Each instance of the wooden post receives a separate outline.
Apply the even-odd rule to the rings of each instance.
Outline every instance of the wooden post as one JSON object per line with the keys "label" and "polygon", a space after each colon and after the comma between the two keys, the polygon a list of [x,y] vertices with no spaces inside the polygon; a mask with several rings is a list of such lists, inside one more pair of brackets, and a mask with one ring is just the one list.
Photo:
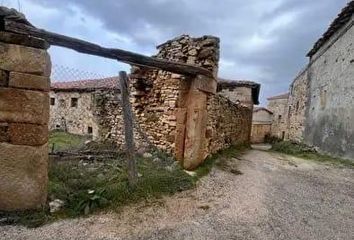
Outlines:
{"label": "wooden post", "polygon": [[133,129],[133,123],[132,110],[131,105],[129,99],[128,80],[127,73],[124,71],[119,72],[120,85],[122,104],[123,112],[124,126],[125,136],[125,140],[127,155],[127,160],[128,180],[129,184],[132,188],[136,185],[137,181],[137,171],[135,157],[135,149]]}

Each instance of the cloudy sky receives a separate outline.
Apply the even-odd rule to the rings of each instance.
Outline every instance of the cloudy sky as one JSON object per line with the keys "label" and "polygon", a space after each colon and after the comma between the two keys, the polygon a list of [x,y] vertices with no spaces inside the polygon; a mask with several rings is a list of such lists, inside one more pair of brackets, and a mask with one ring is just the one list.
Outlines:
{"label": "cloudy sky", "polygon": [[[156,51],[155,46],[167,40],[182,34],[189,34],[195,37],[203,35],[214,35],[221,38],[221,56],[219,76],[230,79],[245,79],[262,83],[261,104],[266,104],[266,97],[287,91],[289,83],[304,66],[307,61],[305,55],[339,12],[349,0],[206,0],[29,0],[0,0],[0,4],[21,10],[32,23],[38,27],[90,41],[109,47],[116,47],[152,56]],[[119,70],[129,70],[129,66],[112,61],[85,55],[61,48],[52,47],[50,51],[53,64],[81,70],[88,75],[92,73],[101,76],[116,75]]]}

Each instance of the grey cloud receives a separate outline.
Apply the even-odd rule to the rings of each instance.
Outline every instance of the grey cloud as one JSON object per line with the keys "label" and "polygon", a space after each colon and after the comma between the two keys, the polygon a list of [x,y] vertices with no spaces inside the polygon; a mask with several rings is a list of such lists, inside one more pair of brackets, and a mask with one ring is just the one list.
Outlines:
{"label": "grey cloud", "polygon": [[[107,0],[103,1],[91,0],[63,0],[59,1],[45,0],[30,0],[43,5],[62,9],[64,13],[70,10],[70,6],[77,6],[87,14],[101,20],[107,29],[128,37],[144,48],[153,50],[153,47],[157,44],[181,34],[186,33],[196,36],[207,34],[215,35],[221,38],[221,57],[229,62],[234,62],[246,66],[253,66],[249,69],[257,69],[265,75],[252,80],[263,83],[262,102],[265,103],[265,97],[271,95],[286,91],[289,84],[306,62],[305,55],[340,10],[346,4],[347,0],[323,0],[319,1],[307,0],[287,0],[275,1],[253,0],[246,1],[242,0],[157,0]],[[256,47],[256,51],[249,51],[239,47],[241,42],[246,42],[256,34],[270,40],[270,44],[263,47]],[[279,16],[294,13],[296,18],[285,25],[268,32],[274,20]],[[228,69],[228,72],[220,72],[220,75],[238,79],[238,69]],[[250,79],[254,77],[254,72],[249,72]]]}

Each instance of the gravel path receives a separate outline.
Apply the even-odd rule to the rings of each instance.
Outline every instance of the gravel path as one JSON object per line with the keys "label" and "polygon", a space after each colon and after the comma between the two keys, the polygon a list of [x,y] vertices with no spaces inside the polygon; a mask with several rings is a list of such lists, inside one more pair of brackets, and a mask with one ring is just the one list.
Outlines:
{"label": "gravel path", "polygon": [[239,159],[231,159],[243,174],[237,175],[217,169],[213,170],[210,175],[201,180],[196,189],[159,200],[127,207],[119,213],[109,213],[92,216],[88,218],[61,221],[35,229],[28,229],[18,226],[0,226],[0,239],[12,240],[21,239],[122,239],[126,240],[141,239],[268,239],[317,239],[322,240],[329,239],[354,240],[354,169],[339,168],[278,154],[257,150],[251,150]]}

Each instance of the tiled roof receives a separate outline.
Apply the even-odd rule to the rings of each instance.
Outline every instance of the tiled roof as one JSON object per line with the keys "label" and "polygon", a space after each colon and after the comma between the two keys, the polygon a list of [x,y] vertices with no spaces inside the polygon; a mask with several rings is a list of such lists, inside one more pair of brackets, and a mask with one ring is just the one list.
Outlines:
{"label": "tiled roof", "polygon": [[115,90],[113,89],[119,90],[119,77],[117,76],[115,77],[111,77],[107,78],[97,79],[81,80],[75,81],[59,82],[55,82],[51,84],[51,89],[54,90],[59,90],[76,91],[74,90],[81,91],[89,91],[103,89],[110,89]]}
{"label": "tiled roof", "polygon": [[224,89],[233,89],[237,87],[248,87],[252,89],[252,96],[254,104],[259,104],[259,96],[261,84],[251,81],[243,80],[228,80],[220,78],[218,78],[218,82],[217,91],[220,91]]}
{"label": "tiled roof", "polygon": [[349,22],[352,17],[354,13],[354,0],[353,0],[348,3],[346,7],[342,9],[342,10],[337,17],[331,24],[328,29],[319,40],[315,43],[313,48],[312,49],[307,55],[309,57],[313,56],[336,32],[346,24]]}
{"label": "tiled roof", "polygon": [[282,94],[274,96],[267,98],[267,100],[271,100],[282,99],[287,99],[289,97],[289,93],[286,93]]}
{"label": "tiled roof", "polygon": [[262,107],[254,107],[253,112],[263,111],[267,111],[268,113],[273,114],[273,112],[266,108]]}

